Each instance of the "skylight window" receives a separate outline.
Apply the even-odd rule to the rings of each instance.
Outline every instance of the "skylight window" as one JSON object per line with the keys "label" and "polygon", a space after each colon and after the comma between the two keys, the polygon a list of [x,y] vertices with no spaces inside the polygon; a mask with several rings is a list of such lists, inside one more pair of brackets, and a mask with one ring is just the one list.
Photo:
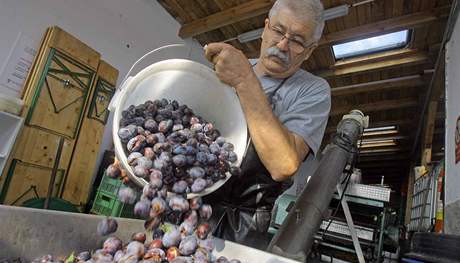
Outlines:
{"label": "skylight window", "polygon": [[341,59],[374,53],[384,51],[405,47],[408,43],[409,39],[409,30],[401,31],[378,36],[349,42],[337,45],[333,45],[333,51],[336,59]]}

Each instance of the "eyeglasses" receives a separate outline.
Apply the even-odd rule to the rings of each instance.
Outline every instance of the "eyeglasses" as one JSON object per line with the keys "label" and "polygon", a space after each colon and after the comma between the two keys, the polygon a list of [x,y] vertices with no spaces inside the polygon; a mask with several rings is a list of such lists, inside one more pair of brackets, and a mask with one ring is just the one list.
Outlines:
{"label": "eyeglasses", "polygon": [[269,20],[268,27],[272,34],[273,41],[277,43],[281,42],[283,39],[287,39],[290,50],[296,53],[301,53],[305,50],[311,45],[304,43],[304,41],[299,39],[300,38],[285,36],[290,33],[284,32],[284,30],[282,29],[277,27],[273,27],[270,25],[270,21]]}

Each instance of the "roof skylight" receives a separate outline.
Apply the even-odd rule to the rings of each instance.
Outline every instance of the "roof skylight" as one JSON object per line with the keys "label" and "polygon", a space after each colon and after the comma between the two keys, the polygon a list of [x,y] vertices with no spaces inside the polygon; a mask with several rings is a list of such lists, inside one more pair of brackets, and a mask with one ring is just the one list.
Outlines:
{"label": "roof skylight", "polygon": [[384,51],[405,47],[408,43],[409,39],[409,30],[401,31],[378,36],[344,43],[335,45],[333,45],[333,51],[336,59],[341,59],[374,53]]}

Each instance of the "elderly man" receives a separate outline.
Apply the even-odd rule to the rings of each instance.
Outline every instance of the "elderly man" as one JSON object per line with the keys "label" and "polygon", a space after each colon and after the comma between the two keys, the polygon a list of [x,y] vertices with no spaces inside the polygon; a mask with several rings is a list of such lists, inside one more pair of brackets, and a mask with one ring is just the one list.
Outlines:
{"label": "elderly man", "polygon": [[299,68],[303,62],[310,57],[320,38],[324,27],[323,15],[323,6],[319,0],[278,0],[271,9],[263,30],[260,58],[256,60],[248,60],[242,52],[227,44],[221,43],[210,43],[206,49],[206,58],[214,64],[216,73],[221,81],[235,88],[238,95],[248,124],[251,141],[241,167],[242,171],[241,176],[233,176],[221,189],[206,198],[208,202],[213,203],[216,228],[215,235],[264,250],[268,243],[267,232],[274,201],[294,180],[300,185],[304,185],[304,178],[293,178],[302,163],[306,166],[313,159],[320,146],[327,122],[330,106],[330,88],[326,81]]}

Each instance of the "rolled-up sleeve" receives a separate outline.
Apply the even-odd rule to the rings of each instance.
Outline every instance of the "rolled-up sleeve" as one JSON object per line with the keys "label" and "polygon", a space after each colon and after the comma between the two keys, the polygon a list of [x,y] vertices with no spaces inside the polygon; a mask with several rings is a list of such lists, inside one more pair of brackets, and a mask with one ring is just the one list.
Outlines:
{"label": "rolled-up sleeve", "polygon": [[331,97],[329,84],[324,79],[318,78],[315,82],[304,89],[300,89],[296,95],[291,101],[286,111],[285,111],[278,116],[282,124],[290,131],[302,137],[311,150],[313,154],[317,154],[321,144],[327,124],[329,114],[331,106]]}

